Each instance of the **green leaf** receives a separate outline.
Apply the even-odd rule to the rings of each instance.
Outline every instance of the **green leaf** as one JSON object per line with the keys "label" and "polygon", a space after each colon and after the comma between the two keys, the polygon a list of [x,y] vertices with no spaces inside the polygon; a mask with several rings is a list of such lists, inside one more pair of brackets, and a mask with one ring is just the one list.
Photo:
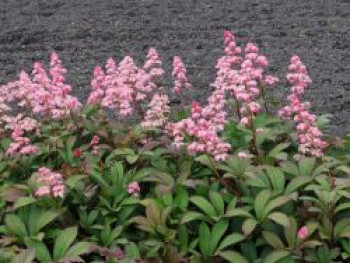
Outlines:
{"label": "green leaf", "polygon": [[[35,256],[35,250],[31,248],[24,250],[13,258],[11,261],[11,263],[30,263],[34,262]],[[0,260],[1,262],[1,258]]]}
{"label": "green leaf", "polygon": [[213,218],[217,216],[217,214],[215,208],[204,198],[200,196],[195,196],[190,198],[190,201],[193,203],[198,207],[205,213],[210,217]]}
{"label": "green leaf", "polygon": [[288,217],[284,214],[279,212],[275,212],[268,215],[268,218],[283,226],[289,226],[290,222]]}
{"label": "green leaf", "polygon": [[[34,221],[32,229],[31,235],[35,235],[39,232],[48,224],[54,220],[58,215],[58,213],[51,211],[46,211],[42,213],[38,217],[36,221]],[[33,215],[36,216],[38,215]]]}
{"label": "green leaf", "polygon": [[210,242],[210,236],[211,238],[210,230],[207,224],[203,222],[202,222],[199,227],[199,243],[200,249],[203,255],[204,256],[206,257],[211,255]]}
{"label": "green leaf", "polygon": [[275,209],[278,208],[291,200],[289,197],[285,196],[280,196],[270,201],[267,205],[265,209],[263,217],[267,215]]}
{"label": "green leaf", "polygon": [[295,218],[292,217],[289,219],[290,223],[289,225],[284,227],[284,234],[289,247],[294,247],[297,234],[297,224]]}
{"label": "green leaf", "polygon": [[287,186],[285,190],[285,194],[289,195],[296,191],[299,188],[304,185],[309,183],[312,179],[312,178],[305,176],[298,176],[291,180],[289,184]]}
{"label": "green leaf", "polygon": [[208,155],[202,155],[194,159],[197,161],[211,169],[212,171],[216,171],[216,167],[213,164],[213,162]]}
{"label": "green leaf", "polygon": [[286,161],[281,164],[281,169],[286,173],[293,175],[295,177],[300,176],[299,168],[298,167],[295,163],[290,161]]}
{"label": "green leaf", "polygon": [[279,249],[283,249],[284,247],[283,243],[279,237],[273,233],[272,232],[264,231],[263,230],[262,234],[266,242],[272,246],[273,247]]}
{"label": "green leaf", "polygon": [[252,218],[249,218],[245,220],[242,226],[242,230],[244,235],[246,236],[250,235],[255,228],[257,224],[257,221],[256,220]]}
{"label": "green leaf", "polygon": [[263,219],[264,214],[266,206],[271,196],[271,192],[268,190],[264,190],[260,192],[259,193],[255,199],[254,206],[255,212],[258,219],[261,220]]}
{"label": "green leaf", "polygon": [[246,217],[250,218],[253,216],[250,213],[245,210],[241,208],[235,208],[230,210],[225,213],[225,217]]}
{"label": "green leaf", "polygon": [[235,251],[223,251],[225,252],[220,252],[219,255],[220,256],[224,259],[231,263],[249,263],[249,261],[239,253]]}
{"label": "green leaf", "polygon": [[212,204],[213,204],[216,211],[218,215],[223,215],[224,213],[224,201],[222,197],[219,192],[210,191],[209,193],[209,197]]}
{"label": "green leaf", "polygon": [[176,205],[182,209],[185,210],[187,209],[189,202],[189,195],[185,188],[181,187],[180,187],[177,192],[174,200]]}
{"label": "green leaf", "polygon": [[72,244],[76,238],[78,229],[76,228],[78,227],[71,227],[61,231],[56,238],[54,246],[53,255],[54,260],[58,260],[64,257],[68,249]]}
{"label": "green leaf", "polygon": [[218,246],[218,251],[221,251],[225,249],[229,246],[231,246],[235,244],[240,242],[245,239],[245,236],[242,235],[238,233],[234,233],[225,237],[223,241],[221,242],[219,248]]}
{"label": "green leaf", "polygon": [[178,232],[179,248],[180,252],[186,251],[188,249],[189,243],[189,236],[187,227],[185,225],[181,224],[179,227]]}
{"label": "green leaf", "polygon": [[348,201],[347,203],[343,203],[339,205],[338,204],[335,210],[335,213],[338,213],[342,211],[350,209],[350,204]]}
{"label": "green leaf", "polygon": [[129,155],[125,157],[127,158],[126,159],[129,164],[133,164],[136,163],[137,159],[138,161],[139,155]]}
{"label": "green leaf", "polygon": [[36,199],[32,197],[22,197],[20,198],[16,201],[14,205],[14,209],[17,210],[19,208],[26,206],[35,202],[36,202]]}
{"label": "green leaf", "polygon": [[70,188],[74,188],[78,182],[86,177],[86,175],[75,175],[70,177],[65,181],[67,186]]}
{"label": "green leaf", "polygon": [[52,261],[52,259],[49,251],[43,242],[40,241],[35,239],[27,238],[25,240],[25,244],[29,247],[33,248],[35,251],[36,258],[41,262],[44,263],[51,263]]}
{"label": "green leaf", "polygon": [[227,220],[222,220],[217,223],[216,223],[212,229],[211,235],[209,240],[210,246],[210,254],[212,255],[214,254],[219,242],[226,231],[229,225]]}
{"label": "green leaf", "polygon": [[299,170],[301,175],[304,176],[311,176],[316,163],[316,159],[314,158],[304,157],[306,158],[302,158],[299,162]]}
{"label": "green leaf", "polygon": [[268,156],[274,158],[282,160],[286,160],[288,156],[287,154],[282,151],[290,146],[290,143],[281,143],[274,147],[268,154]]}
{"label": "green leaf", "polygon": [[283,171],[278,168],[270,166],[266,169],[266,172],[268,176],[273,187],[273,189],[278,190],[282,190],[284,189],[285,181],[285,177]]}
{"label": "green leaf", "polygon": [[101,173],[100,175],[98,171],[93,171],[90,175],[91,178],[102,187],[107,189],[109,188],[109,184],[107,183],[105,179],[102,178]]}
{"label": "green leaf", "polygon": [[28,236],[28,233],[25,225],[19,216],[12,214],[10,214],[5,216],[5,224],[8,231],[22,238]]}
{"label": "green leaf", "polygon": [[132,242],[128,244],[127,244],[125,248],[125,254],[126,254],[128,258],[135,259],[140,259],[141,256],[140,253],[138,246],[134,243]]}
{"label": "green leaf", "polygon": [[278,251],[273,251],[269,254],[267,256],[264,260],[263,262],[266,263],[274,263],[278,262],[283,259],[290,255],[290,253],[289,251],[281,250],[276,250]]}
{"label": "green leaf", "polygon": [[65,255],[65,257],[70,257],[79,256],[87,252],[89,249],[91,245],[91,243],[87,242],[79,242],[70,247]]}

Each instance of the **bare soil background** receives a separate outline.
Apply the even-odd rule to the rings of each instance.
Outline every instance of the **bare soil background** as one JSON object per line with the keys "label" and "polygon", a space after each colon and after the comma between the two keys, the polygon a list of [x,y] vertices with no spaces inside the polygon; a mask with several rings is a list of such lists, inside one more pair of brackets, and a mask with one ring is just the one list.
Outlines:
{"label": "bare soil background", "polygon": [[[108,57],[112,56],[119,60],[126,55],[131,55],[137,62],[142,63],[148,47],[155,47],[164,61],[164,66],[167,71],[166,83],[171,84],[171,58],[175,55],[181,56],[187,66],[190,80],[195,88],[194,95],[197,99],[204,100],[210,92],[209,84],[214,80],[216,59],[223,54],[223,31],[226,29],[234,31],[239,41],[251,41],[259,44],[270,59],[269,71],[284,79],[290,56],[294,54],[300,55],[309,69],[314,84],[307,90],[306,98],[313,103],[313,112],[334,114],[332,121],[332,132],[343,134],[350,132],[350,0],[181,0],[17,0],[0,0],[0,84],[15,79],[21,68],[29,72],[33,62],[39,60],[47,61],[49,53],[53,49],[58,52],[69,72],[68,79],[75,87],[75,92],[83,101],[87,97],[92,70],[95,65],[103,65]],[[288,88],[284,83],[271,91],[275,96],[287,95]]]}

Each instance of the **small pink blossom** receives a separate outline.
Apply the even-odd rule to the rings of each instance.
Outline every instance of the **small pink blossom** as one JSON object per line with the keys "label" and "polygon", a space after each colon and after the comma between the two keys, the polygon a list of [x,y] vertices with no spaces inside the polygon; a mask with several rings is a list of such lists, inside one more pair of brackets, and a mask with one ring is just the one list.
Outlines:
{"label": "small pink blossom", "polygon": [[298,233],[297,233],[299,238],[302,239],[304,239],[308,236],[309,232],[308,228],[305,226],[301,227],[298,231]]}
{"label": "small pink blossom", "polygon": [[257,134],[262,134],[264,131],[265,130],[261,128],[257,128],[256,131]]}
{"label": "small pink blossom", "polygon": [[238,157],[244,159],[248,157],[246,153],[242,152],[239,152],[237,155]]}
{"label": "small pink blossom", "polygon": [[140,191],[141,190],[139,185],[138,182],[133,182],[129,184],[128,187],[128,193],[132,195],[137,196],[139,195]]}

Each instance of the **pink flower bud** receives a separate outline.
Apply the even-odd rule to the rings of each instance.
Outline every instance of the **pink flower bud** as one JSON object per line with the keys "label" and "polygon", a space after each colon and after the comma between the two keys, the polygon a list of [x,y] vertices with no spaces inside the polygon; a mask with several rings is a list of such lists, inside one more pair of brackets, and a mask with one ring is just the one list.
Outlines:
{"label": "pink flower bud", "polygon": [[237,155],[238,157],[243,159],[247,158],[247,154],[243,152],[239,152]]}
{"label": "pink flower bud", "polygon": [[298,236],[300,239],[304,239],[308,236],[309,232],[307,227],[305,226],[301,227],[298,231]]}

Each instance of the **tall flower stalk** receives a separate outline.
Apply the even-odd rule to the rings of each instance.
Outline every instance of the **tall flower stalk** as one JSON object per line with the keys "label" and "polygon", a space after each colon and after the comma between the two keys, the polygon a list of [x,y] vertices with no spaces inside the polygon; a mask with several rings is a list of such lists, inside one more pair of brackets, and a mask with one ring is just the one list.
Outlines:
{"label": "tall flower stalk", "polygon": [[316,116],[309,112],[310,104],[309,102],[303,102],[301,98],[305,91],[305,90],[312,82],[307,70],[306,67],[298,56],[294,55],[291,59],[291,63],[289,67],[289,72],[287,75],[287,79],[291,85],[291,95],[288,96],[288,100],[290,101],[290,105],[283,108],[279,111],[279,115],[284,119],[291,119],[295,122],[299,143],[299,153],[302,155],[309,155],[317,157],[322,157],[324,153],[324,149],[327,147],[327,143],[323,139],[323,133],[316,127]]}

